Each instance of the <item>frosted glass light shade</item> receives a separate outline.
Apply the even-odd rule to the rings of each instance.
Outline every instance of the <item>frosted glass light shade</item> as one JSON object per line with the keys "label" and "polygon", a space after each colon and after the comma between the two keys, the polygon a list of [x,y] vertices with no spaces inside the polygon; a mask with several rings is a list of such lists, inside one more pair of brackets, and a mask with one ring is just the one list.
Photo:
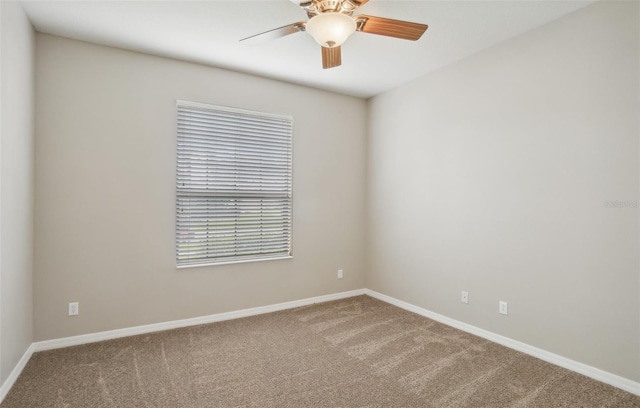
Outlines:
{"label": "frosted glass light shade", "polygon": [[315,40],[318,44],[324,47],[332,47],[339,46],[344,43],[349,36],[355,32],[356,28],[356,24],[353,18],[345,14],[333,12],[326,12],[312,17],[306,24],[306,30]]}

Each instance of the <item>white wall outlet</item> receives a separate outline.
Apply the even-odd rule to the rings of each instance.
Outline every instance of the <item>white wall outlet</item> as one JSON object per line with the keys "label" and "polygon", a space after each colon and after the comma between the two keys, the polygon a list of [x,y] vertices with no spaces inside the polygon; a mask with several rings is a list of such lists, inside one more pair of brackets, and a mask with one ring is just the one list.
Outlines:
{"label": "white wall outlet", "polygon": [[68,315],[70,316],[74,316],[79,314],[79,302],[73,302],[68,304]]}
{"label": "white wall outlet", "polygon": [[466,291],[462,291],[461,294],[461,302],[466,304],[469,303],[469,293]]}
{"label": "white wall outlet", "polygon": [[503,301],[499,301],[499,313],[504,315],[508,315],[508,306],[507,302]]}
{"label": "white wall outlet", "polygon": [[342,279],[343,277],[343,270],[341,269],[339,270],[338,271],[338,279]]}

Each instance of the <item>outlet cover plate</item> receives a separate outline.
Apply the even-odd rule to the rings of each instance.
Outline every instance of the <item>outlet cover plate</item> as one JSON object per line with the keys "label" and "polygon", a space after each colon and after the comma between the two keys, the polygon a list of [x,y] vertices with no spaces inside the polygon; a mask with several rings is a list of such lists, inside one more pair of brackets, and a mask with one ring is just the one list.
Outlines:
{"label": "outlet cover plate", "polygon": [[79,314],[79,302],[73,302],[68,304],[68,315],[70,316],[74,316]]}
{"label": "outlet cover plate", "polygon": [[504,315],[508,315],[508,305],[506,301],[499,301],[499,313]]}

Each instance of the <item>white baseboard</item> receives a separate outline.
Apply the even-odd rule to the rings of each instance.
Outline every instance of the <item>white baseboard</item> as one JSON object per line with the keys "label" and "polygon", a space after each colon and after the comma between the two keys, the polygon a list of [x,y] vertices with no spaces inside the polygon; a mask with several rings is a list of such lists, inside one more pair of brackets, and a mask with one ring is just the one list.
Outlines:
{"label": "white baseboard", "polygon": [[0,404],[2,402],[17,379],[25,367],[27,363],[35,351],[34,348],[34,344],[31,344],[25,352],[6,380],[5,381],[0,388]]}
{"label": "white baseboard", "polygon": [[362,295],[365,293],[365,289],[359,289],[350,291],[287,302],[265,306],[246,309],[198,317],[159,323],[112,330],[88,334],[37,342],[33,343],[34,351],[41,351],[84,344],[124,337],[192,326],[246,317],[279,311],[319,303]]}
{"label": "white baseboard", "polygon": [[439,314],[369,289],[365,289],[365,294],[385,302],[444,324],[475,335],[524,353],[558,366],[562,367],[637,395],[640,395],[640,383],[567,358],[550,352],[468,324]]}

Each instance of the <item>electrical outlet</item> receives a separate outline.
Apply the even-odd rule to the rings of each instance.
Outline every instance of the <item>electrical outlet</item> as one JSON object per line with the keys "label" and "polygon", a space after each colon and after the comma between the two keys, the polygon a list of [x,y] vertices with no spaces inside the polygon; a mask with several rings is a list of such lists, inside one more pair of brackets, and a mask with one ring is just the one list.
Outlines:
{"label": "electrical outlet", "polygon": [[466,291],[462,291],[461,294],[461,302],[466,304],[469,303],[469,293]]}
{"label": "electrical outlet", "polygon": [[343,270],[341,269],[339,270],[338,271],[338,279],[342,279],[343,277]]}
{"label": "electrical outlet", "polygon": [[508,305],[506,301],[499,301],[499,313],[504,315],[508,315]]}
{"label": "electrical outlet", "polygon": [[79,314],[79,302],[73,302],[68,304],[68,315],[70,316],[74,316]]}

